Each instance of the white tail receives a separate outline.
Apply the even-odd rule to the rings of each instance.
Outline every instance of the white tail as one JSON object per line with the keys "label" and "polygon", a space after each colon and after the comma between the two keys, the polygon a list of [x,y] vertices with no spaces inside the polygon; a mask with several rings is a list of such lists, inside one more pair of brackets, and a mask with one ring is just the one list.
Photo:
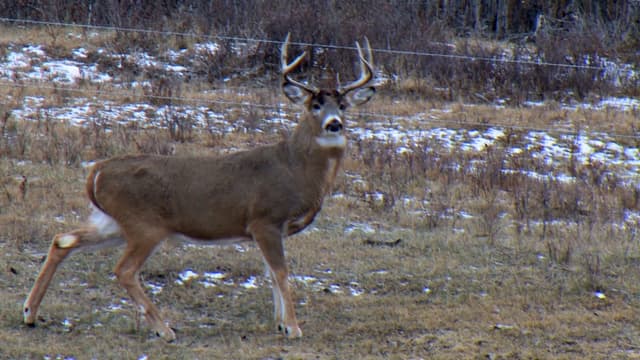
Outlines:
{"label": "white tail", "polygon": [[173,330],[167,326],[156,307],[144,293],[138,278],[140,268],[160,242],[168,238],[185,239],[204,242],[223,243],[254,240],[261,251],[273,281],[274,312],[277,328],[289,337],[301,337],[288,284],[288,271],[284,255],[283,238],[302,230],[311,223],[318,212],[340,166],[346,144],[343,113],[349,106],[363,104],[371,98],[376,90],[368,85],[373,76],[371,49],[366,40],[367,59],[357,43],[361,69],[361,77],[349,85],[336,89],[319,89],[293,80],[289,75],[304,60],[304,53],[291,63],[287,62],[288,34],[282,48],[282,90],[292,102],[302,105],[304,111],[294,132],[289,138],[279,143],[221,157],[194,156],[190,157],[173,157],[142,155],[113,158],[96,164],[88,176],[86,190],[89,198],[95,209],[86,226],[54,237],[46,260],[24,305],[24,322],[33,326],[42,299],[59,264],[72,252],[126,243],[124,253],[114,269],[118,281],[141,309],[152,328],[161,336],[169,341],[175,338]]}

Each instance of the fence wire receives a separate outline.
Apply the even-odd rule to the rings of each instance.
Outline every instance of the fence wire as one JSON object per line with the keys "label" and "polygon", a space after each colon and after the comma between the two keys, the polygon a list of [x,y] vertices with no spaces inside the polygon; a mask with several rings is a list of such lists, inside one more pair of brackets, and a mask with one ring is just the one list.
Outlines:
{"label": "fence wire", "polygon": [[[114,96],[143,97],[147,99],[207,105],[213,104],[231,107],[244,107],[277,110],[282,109],[296,111],[294,106],[279,104],[263,104],[252,102],[242,102],[204,98],[164,96],[121,91],[90,89],[81,89],[69,87],[51,86],[44,86],[38,83],[19,83],[0,80],[0,85],[17,88],[30,88],[55,91],[63,91],[85,95],[90,94],[107,97]],[[280,40],[234,36],[210,35],[199,35],[193,33],[104,26],[9,18],[0,17],[1,23],[64,27],[101,31],[137,32],[162,36],[178,36],[230,41],[263,43],[280,45],[284,42]],[[510,63],[530,65],[607,71],[605,67],[597,66],[568,64],[498,58],[492,58],[421,51],[412,51],[397,49],[372,48],[373,52],[385,53],[402,56],[418,56],[439,57],[467,61],[484,61],[498,63]],[[517,131],[535,131],[574,136],[580,136],[584,133],[554,128],[546,128],[523,126],[493,122],[489,123],[437,119],[419,119],[431,123],[438,123],[447,126],[460,126],[495,127]],[[401,115],[371,112],[354,112],[353,115],[387,120],[415,118],[416,115]],[[348,49],[357,50],[356,47],[315,43],[291,42],[292,45],[307,46],[330,49]],[[631,135],[603,132],[598,132],[592,135],[605,136],[611,138],[640,140],[640,135]]]}

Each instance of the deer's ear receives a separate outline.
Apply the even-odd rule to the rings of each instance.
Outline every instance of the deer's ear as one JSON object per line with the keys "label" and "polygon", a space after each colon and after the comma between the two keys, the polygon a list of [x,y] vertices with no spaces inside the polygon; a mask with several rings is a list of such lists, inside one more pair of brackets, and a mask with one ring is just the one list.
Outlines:
{"label": "deer's ear", "polygon": [[282,87],[284,93],[287,98],[292,102],[296,104],[304,104],[313,94],[307,90],[293,84],[289,83],[285,83]]}
{"label": "deer's ear", "polygon": [[367,102],[374,96],[375,92],[375,88],[371,86],[367,87],[364,87],[353,91],[348,94],[348,99],[349,103],[353,106],[358,106],[363,104]]}

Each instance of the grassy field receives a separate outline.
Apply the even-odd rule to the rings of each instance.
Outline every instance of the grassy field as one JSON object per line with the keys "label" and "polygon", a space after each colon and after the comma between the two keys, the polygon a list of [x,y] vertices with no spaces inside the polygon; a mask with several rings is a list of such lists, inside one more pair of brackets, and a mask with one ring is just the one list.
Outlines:
{"label": "grassy field", "polygon": [[[113,279],[112,269],[119,250],[105,250],[90,254],[76,254],[61,268],[43,304],[36,329],[22,326],[21,305],[38,270],[52,234],[75,227],[88,212],[83,192],[83,179],[88,169],[67,163],[64,153],[52,152],[55,161],[37,160],[37,152],[28,152],[26,159],[4,158],[0,161],[3,177],[0,219],[2,230],[1,320],[0,339],[3,357],[14,358],[179,358],[586,358],[626,358],[638,356],[638,295],[639,291],[637,224],[626,222],[619,212],[638,205],[630,188],[611,189],[591,183],[571,185],[550,184],[545,191],[537,181],[521,177],[486,179],[433,168],[473,161],[468,155],[446,154],[438,162],[416,147],[412,163],[386,146],[370,142],[352,146],[346,169],[312,229],[287,240],[289,261],[294,275],[316,277],[312,282],[293,281],[304,338],[290,342],[275,334],[271,318],[271,296],[264,278],[260,254],[253,245],[242,252],[233,247],[195,249],[167,243],[146,265],[141,278],[164,287],[153,297],[177,331],[178,341],[169,345],[153,336]],[[199,273],[222,270],[231,281],[209,288],[196,281],[175,283],[184,268]],[[428,200],[427,211],[416,211],[404,201],[385,201],[405,194]],[[55,130],[65,144],[83,138],[77,128],[61,125]],[[182,145],[182,151],[216,152],[197,137],[192,143]],[[139,133],[136,143],[169,138],[164,130]],[[245,135],[227,137],[221,147],[247,147]],[[103,139],[111,148],[128,150],[114,132]],[[529,209],[523,214],[517,205],[518,192],[528,192]],[[258,289],[248,289],[239,285],[250,276],[257,276]],[[19,123],[15,131],[36,134],[36,125]],[[273,141],[274,136],[256,135],[254,142]],[[491,172],[490,160],[477,171]],[[77,147],[87,152],[95,141]],[[382,198],[369,196],[373,190],[383,192]],[[580,209],[571,210],[570,196]],[[385,157],[385,163],[364,160]],[[549,205],[538,201],[540,196],[549,198]],[[364,181],[349,181],[357,173]],[[35,135],[28,142],[34,146],[38,141]],[[464,217],[451,209],[470,213]]]}
{"label": "grassy field", "polygon": [[[303,339],[289,341],[276,334],[272,320],[272,296],[256,246],[199,248],[168,243],[163,245],[146,264],[141,274],[150,295],[176,331],[177,340],[169,344],[153,335],[114,278],[112,270],[120,251],[116,249],[72,255],[58,272],[41,307],[36,328],[22,325],[22,304],[36,276],[53,235],[78,226],[89,212],[83,188],[88,162],[123,153],[222,153],[277,141],[287,130],[261,131],[262,110],[235,109],[227,121],[244,120],[245,127],[222,135],[194,127],[180,136],[166,128],[98,123],[80,127],[42,117],[28,121],[10,115],[29,95],[43,95],[48,101],[38,106],[44,110],[71,101],[77,96],[57,89],[11,88],[0,89],[3,99],[0,118],[0,358],[17,359],[356,359],[379,358],[402,359],[640,359],[640,245],[638,238],[640,199],[638,188],[616,175],[618,165],[557,158],[552,165],[531,155],[535,151],[510,152],[525,140],[529,129],[510,128],[506,137],[478,152],[443,147],[434,139],[425,139],[398,152],[398,144],[370,139],[352,139],[344,169],[313,226],[285,242]],[[585,109],[571,110],[553,103],[537,107],[511,107],[432,102],[395,96],[393,88],[383,89],[366,111],[402,115],[436,111],[448,127],[479,131],[493,125],[617,133],[621,146],[637,147],[637,110]],[[257,102],[280,95],[277,89],[256,90],[226,97]],[[206,272],[224,273],[224,277],[207,285],[202,281]],[[563,181],[556,177],[530,174],[569,174],[574,181]],[[186,268],[201,277],[182,281]],[[351,122],[365,127],[371,116]],[[443,124],[418,123],[424,129]],[[246,286],[249,279],[258,287]]]}

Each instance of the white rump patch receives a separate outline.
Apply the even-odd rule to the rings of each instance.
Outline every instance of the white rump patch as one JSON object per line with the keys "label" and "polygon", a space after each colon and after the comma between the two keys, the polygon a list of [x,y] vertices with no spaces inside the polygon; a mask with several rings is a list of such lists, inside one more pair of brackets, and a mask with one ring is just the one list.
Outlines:
{"label": "white rump patch", "polygon": [[94,226],[99,234],[103,237],[108,237],[120,234],[120,228],[116,221],[111,217],[96,207],[91,203],[92,212],[88,220],[90,224]]}
{"label": "white rump patch", "polygon": [[345,136],[341,135],[337,136],[326,136],[320,137],[320,136],[315,138],[318,145],[324,148],[342,148],[346,147],[346,145],[347,141]]}

